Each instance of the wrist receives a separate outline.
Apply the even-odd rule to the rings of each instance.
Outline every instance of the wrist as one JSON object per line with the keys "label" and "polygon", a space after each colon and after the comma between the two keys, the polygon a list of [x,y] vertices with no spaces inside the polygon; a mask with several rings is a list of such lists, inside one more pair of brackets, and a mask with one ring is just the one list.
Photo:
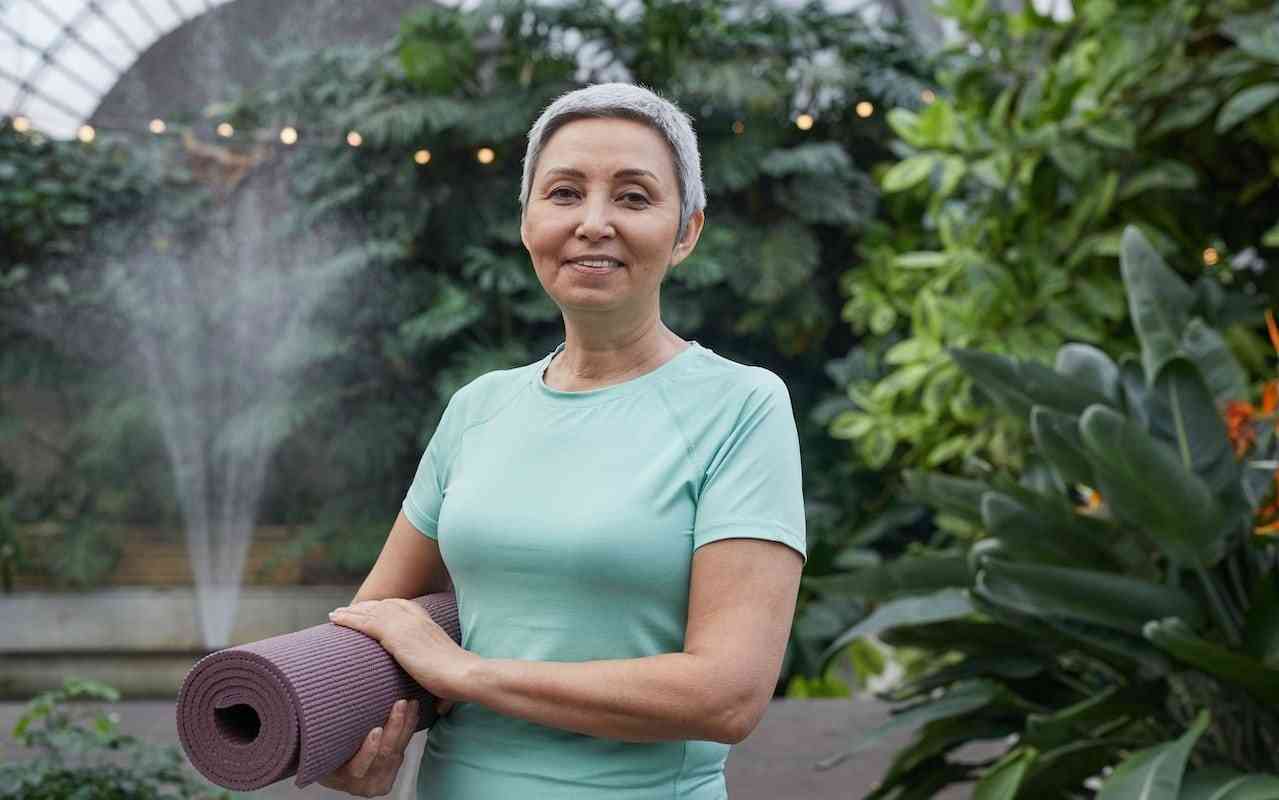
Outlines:
{"label": "wrist", "polygon": [[484,694],[483,688],[491,679],[491,672],[492,660],[467,652],[463,660],[462,658],[448,689],[450,693],[449,699],[459,702],[480,702]]}

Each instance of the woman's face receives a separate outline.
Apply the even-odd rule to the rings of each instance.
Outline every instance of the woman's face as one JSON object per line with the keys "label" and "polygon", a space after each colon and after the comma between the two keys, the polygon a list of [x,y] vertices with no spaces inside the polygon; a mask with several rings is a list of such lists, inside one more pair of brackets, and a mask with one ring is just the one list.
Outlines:
{"label": "woman's face", "polygon": [[565,314],[574,312],[619,314],[622,321],[658,314],[660,284],[668,268],[682,261],[694,248],[704,220],[702,212],[696,212],[681,243],[675,241],[680,215],[680,193],[672,157],[664,138],[646,125],[629,119],[593,118],[572,121],[555,131],[543,149],[533,176],[520,234],[542,286]]}

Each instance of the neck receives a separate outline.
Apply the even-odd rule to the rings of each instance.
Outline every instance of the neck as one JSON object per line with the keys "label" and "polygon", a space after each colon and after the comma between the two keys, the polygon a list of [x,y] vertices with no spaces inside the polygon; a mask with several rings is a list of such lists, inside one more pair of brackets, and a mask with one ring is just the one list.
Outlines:
{"label": "neck", "polygon": [[604,328],[597,328],[587,323],[565,319],[565,349],[555,357],[548,372],[555,372],[558,382],[570,387],[616,382],[654,369],[685,348],[686,342],[662,323],[658,315],[621,330],[614,324]]}

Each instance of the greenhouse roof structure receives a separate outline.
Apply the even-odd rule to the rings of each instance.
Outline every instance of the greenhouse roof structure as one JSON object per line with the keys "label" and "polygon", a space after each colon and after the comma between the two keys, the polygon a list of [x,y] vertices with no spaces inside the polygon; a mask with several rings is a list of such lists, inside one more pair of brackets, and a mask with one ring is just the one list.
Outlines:
{"label": "greenhouse roof structure", "polygon": [[[328,25],[332,28],[394,28],[394,19],[408,7],[428,0],[355,4],[340,0],[309,0],[305,3],[276,1],[268,4],[246,0],[0,0],[0,115],[25,119],[31,126],[54,137],[69,138],[98,111],[105,98],[129,70],[163,37],[225,5],[246,6],[244,18],[253,19],[254,14],[279,16],[288,9],[280,24],[288,29],[304,25],[307,17],[346,16],[354,25]],[[831,10],[848,10],[888,19],[905,19],[931,39],[942,34],[927,0],[826,0]],[[239,27],[223,48],[236,51],[244,46],[243,39],[262,32],[258,27]],[[1070,6],[1069,0],[1033,0],[1035,7],[1055,13]],[[478,0],[436,0],[445,5],[475,6]],[[164,92],[170,98],[183,88],[172,81]],[[192,45],[206,49],[210,44],[193,34]],[[200,100],[200,88],[194,85],[188,99]],[[803,0],[776,0],[783,5],[799,5]],[[202,77],[192,74],[194,84]]]}

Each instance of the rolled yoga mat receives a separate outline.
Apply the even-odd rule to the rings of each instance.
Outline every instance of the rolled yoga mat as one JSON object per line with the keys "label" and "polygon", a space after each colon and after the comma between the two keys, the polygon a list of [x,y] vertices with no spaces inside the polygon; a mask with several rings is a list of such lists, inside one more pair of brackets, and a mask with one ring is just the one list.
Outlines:
{"label": "rolled yoga mat", "polygon": [[[236,791],[256,790],[296,774],[296,786],[304,787],[331,773],[351,758],[374,727],[383,726],[396,699],[420,699],[418,731],[428,728],[435,721],[434,697],[408,675],[377,641],[354,629],[328,623],[215,652],[198,660],[184,679],[177,698],[176,717],[180,742],[191,764],[213,784]],[[413,598],[457,643],[462,642],[455,597],[450,591]]]}

